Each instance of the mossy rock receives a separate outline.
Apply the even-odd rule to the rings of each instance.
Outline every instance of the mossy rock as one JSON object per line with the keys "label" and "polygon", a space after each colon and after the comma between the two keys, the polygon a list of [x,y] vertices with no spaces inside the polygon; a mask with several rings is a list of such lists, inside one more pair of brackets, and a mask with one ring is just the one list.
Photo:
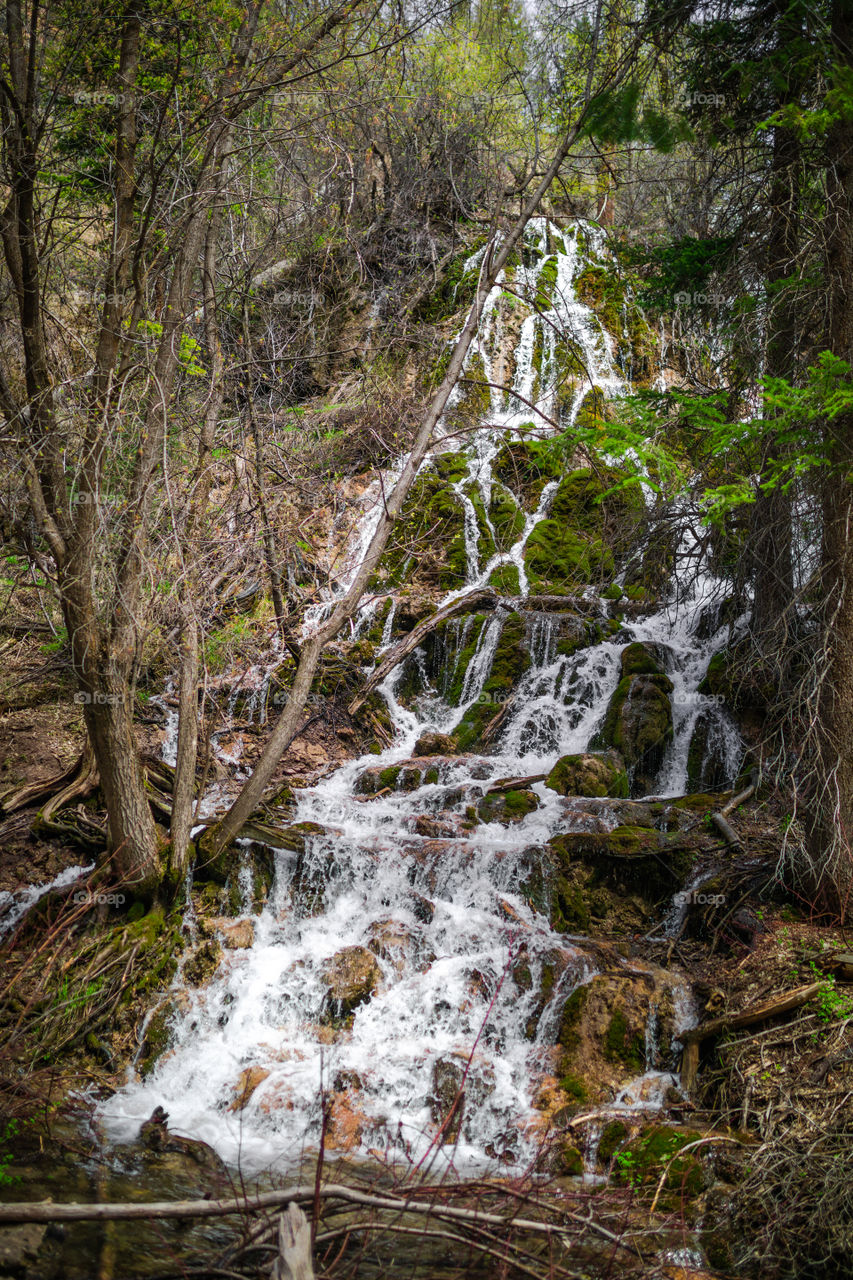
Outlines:
{"label": "mossy rock", "polygon": [[570,1053],[575,1051],[581,1044],[580,1025],[589,996],[589,986],[581,986],[569,995],[563,1005],[557,1031],[556,1042],[560,1047]]}
{"label": "mossy rock", "polygon": [[694,1199],[703,1192],[710,1180],[708,1173],[698,1158],[691,1153],[679,1157],[678,1152],[702,1136],[700,1132],[663,1125],[652,1125],[622,1148],[614,1175],[617,1180],[629,1182],[636,1187],[648,1185],[650,1189],[658,1183],[665,1167],[664,1189],[676,1194],[677,1199]]}
{"label": "mossy rock", "polygon": [[482,823],[497,823],[506,825],[520,821],[541,806],[538,796],[529,789],[502,793],[489,793],[477,803],[477,815]]}
{"label": "mossy rock", "polygon": [[153,1071],[159,1059],[170,1047],[173,1021],[179,1012],[179,1007],[174,1000],[168,1000],[151,1015],[145,1029],[145,1036],[137,1063],[137,1067],[144,1080]]}
{"label": "mossy rock", "polygon": [[629,598],[640,598],[657,601],[667,596],[674,578],[678,540],[678,534],[665,526],[657,526],[650,534],[641,556],[630,562],[625,571],[625,589]]}
{"label": "mossy rock", "polygon": [[459,723],[451,732],[460,752],[469,751],[480,742],[484,730],[499,712],[504,701],[511,693],[530,666],[532,659],[525,642],[525,623],[518,614],[511,614],[504,620],[489,673],[479,697],[466,711]]}
{"label": "mossy rock", "polygon": [[561,521],[548,517],[537,524],[528,538],[524,551],[525,568],[532,589],[545,594],[569,594],[582,586],[602,582],[612,577],[615,568],[612,554],[601,539],[579,535]]}
{"label": "mossy rock", "polygon": [[561,1145],[555,1169],[556,1174],[568,1177],[578,1177],[582,1176],[584,1169],[582,1152],[572,1143],[565,1143]]}
{"label": "mossy rock", "polygon": [[489,583],[500,596],[507,597],[514,597],[520,594],[520,577],[518,567],[514,564],[502,564],[493,569],[489,578]]}
{"label": "mossy rock", "polygon": [[703,709],[697,717],[688,750],[687,770],[688,786],[691,792],[720,792],[730,784],[731,780],[727,773],[724,743],[718,731],[718,723],[708,710]]}
{"label": "mossy rock", "polygon": [[608,753],[581,753],[560,757],[546,779],[545,786],[564,796],[599,797],[628,797],[628,777],[619,760]]}
{"label": "mossy rock", "polygon": [[624,1122],[615,1119],[607,1124],[602,1131],[598,1147],[598,1161],[603,1164],[608,1163],[616,1152],[625,1142],[628,1136],[628,1129]]}
{"label": "mossy rock", "polygon": [[479,352],[475,351],[469,354],[464,373],[459,385],[459,396],[446,414],[448,425],[451,429],[457,429],[480,421],[489,414],[491,407],[491,390],[488,384],[484,361]]}
{"label": "mossy rock", "polygon": [[464,509],[441,471],[443,467],[440,459],[448,455],[440,455],[433,464],[418,475],[413,484],[379,565],[369,584],[371,591],[416,582],[420,587],[435,587],[447,591],[463,586],[466,580],[467,560],[464,532]]}
{"label": "mossy rock", "polygon": [[597,318],[612,335],[619,335],[622,330],[622,309],[625,303],[626,288],[625,283],[619,276],[614,265],[604,266],[588,263],[578,275],[574,283],[576,295],[580,301],[593,310]]}
{"label": "mossy rock", "polygon": [[521,536],[525,521],[525,515],[517,499],[510,489],[495,479],[492,484],[488,514],[495,532],[496,549],[502,553],[508,552]]}
{"label": "mossy rock", "polygon": [[549,482],[559,479],[561,472],[560,456],[551,441],[517,440],[503,446],[493,464],[493,474],[515,494],[524,510],[531,511],[536,508],[544,488]]}
{"label": "mossy rock", "polygon": [[644,674],[663,675],[664,673],[657,658],[648,646],[641,642],[635,642],[626,646],[620,657],[622,679],[637,675]]}
{"label": "mossy rock", "polygon": [[192,951],[183,964],[183,976],[189,985],[196,986],[203,986],[211,979],[219,964],[223,954],[221,944],[216,940],[211,938],[204,941]]}
{"label": "mossy rock", "polygon": [[603,1048],[605,1057],[611,1062],[623,1064],[636,1074],[640,1074],[645,1068],[645,1038],[638,1032],[631,1029],[623,1013],[617,1009],[613,1014],[608,1025]]}
{"label": "mossy rock", "polygon": [[560,1089],[576,1102],[582,1104],[588,1101],[589,1097],[588,1088],[582,1078],[571,1072],[568,1072],[559,1078],[558,1082]]}
{"label": "mossy rock", "polygon": [[[612,747],[617,750],[624,760],[631,780],[633,794],[642,794],[651,789],[673,736],[673,717],[670,696],[674,685],[667,675],[653,671],[624,675],[611,698],[602,727],[596,735],[592,745]],[[628,648],[635,651],[628,662],[646,663],[648,655],[641,653],[645,646],[632,646]]]}
{"label": "mossy rock", "polygon": [[624,823],[610,832],[572,832],[552,837],[548,844],[553,859],[551,872],[555,885],[559,885],[561,874],[569,871],[579,861],[595,873],[593,883],[619,893],[637,892],[647,903],[654,904],[669,898],[689,874],[702,839],[695,833],[666,833]]}

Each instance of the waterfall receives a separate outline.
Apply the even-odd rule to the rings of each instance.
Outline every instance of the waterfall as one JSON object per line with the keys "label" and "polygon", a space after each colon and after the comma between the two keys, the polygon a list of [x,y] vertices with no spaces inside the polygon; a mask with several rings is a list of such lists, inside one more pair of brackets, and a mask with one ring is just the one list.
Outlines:
{"label": "waterfall", "polygon": [[[300,851],[276,849],[274,893],[256,919],[253,945],[226,953],[214,977],[176,1002],[170,1048],[144,1080],[131,1080],[100,1108],[106,1129],[114,1139],[133,1136],[155,1105],[165,1105],[177,1130],[206,1140],[244,1171],[293,1169],[317,1145],[323,1094],[330,1098],[354,1151],[380,1150],[401,1161],[429,1156],[435,1169],[523,1168],[535,1158],[542,1130],[536,1090],[553,1070],[554,1031],[567,998],[602,972],[602,963],[582,939],[552,930],[528,886],[553,835],[616,826],[605,799],[594,810],[565,800],[539,781],[529,787],[536,804],[509,823],[471,818],[496,779],[547,773],[559,756],[588,750],[620,680],[622,651],[635,640],[657,645],[673,684],[674,740],[655,784],[659,795],[676,795],[685,788],[688,746],[700,712],[712,713],[731,774],[741,745],[723,710],[700,703],[696,693],[711,654],[725,642],[725,628],[703,640],[700,622],[721,584],[702,572],[683,583],[677,599],[624,617],[620,630],[606,629],[609,604],[587,591],[585,603],[602,630],[594,643],[560,646],[558,614],[529,610],[523,633],[529,664],[507,703],[494,701],[495,717],[504,712],[487,754],[443,758],[409,785],[399,785],[423,732],[450,733],[480,700],[495,698],[486,689],[509,612],[498,606],[476,633],[472,615],[449,623],[444,641],[454,660],[431,675],[423,649],[409,657],[421,691],[416,699],[404,697],[402,664],[380,686],[396,733],[391,748],[349,762],[312,786],[299,789],[292,821],[302,833]],[[481,562],[473,485],[488,510],[494,459],[536,408],[554,419],[559,332],[570,334],[586,372],[573,387],[563,423],[572,424],[591,386],[611,397],[625,393],[615,340],[576,295],[575,283],[590,253],[606,254],[602,231],[584,222],[557,233],[541,218],[531,221],[524,239],[530,265],[515,268],[514,289],[529,298],[552,287],[544,314],[524,316],[515,350],[510,394],[492,389],[489,422],[469,447],[447,437],[443,447],[462,450],[468,472],[452,489],[463,510],[468,581],[441,604],[488,582],[495,567],[514,564],[519,574],[519,608],[530,593],[523,552],[536,526],[548,516],[558,481],[547,483],[510,549]],[[652,1010],[646,1030],[644,1071],[620,1090],[611,1105],[615,1114],[652,1111],[677,1084],[672,1061],[661,1061],[658,1013]],[[370,991],[344,1026],[335,1025],[329,1006],[328,966],[349,947],[369,971]],[[477,359],[493,382],[506,330],[502,296],[508,281],[504,272],[489,296],[467,368]],[[436,1147],[438,1079],[467,1069],[466,1100],[458,1142]],[[338,578],[338,590],[350,580],[371,539],[381,509],[378,481]],[[397,611],[392,600],[383,622],[379,653],[391,644]],[[695,542],[687,534],[676,556],[676,574],[695,559]],[[366,604],[352,634],[359,636],[379,616],[376,599]],[[456,661],[474,645],[455,700],[450,696]],[[586,1169],[593,1176],[601,1125],[587,1136]],[[257,1084],[238,1106],[239,1083],[251,1071]],[[684,999],[676,1011],[676,1031],[689,1025],[690,1009]],[[368,772],[383,773],[375,794],[361,788]],[[332,606],[328,600],[305,615],[309,627]],[[251,911],[251,882],[239,882],[244,910]]]}

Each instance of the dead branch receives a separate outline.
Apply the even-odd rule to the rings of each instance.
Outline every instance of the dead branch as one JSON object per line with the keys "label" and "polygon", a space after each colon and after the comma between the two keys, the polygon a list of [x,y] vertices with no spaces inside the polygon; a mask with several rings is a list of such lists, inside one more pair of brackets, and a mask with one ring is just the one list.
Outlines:
{"label": "dead branch", "polygon": [[367,680],[362,691],[349,705],[348,712],[353,715],[360,709],[370,692],[411,652],[419,645],[423,638],[444,622],[459,613],[469,611],[475,607],[492,608],[497,604],[498,597],[492,587],[470,592],[458,598],[423,621],[389,650]]}

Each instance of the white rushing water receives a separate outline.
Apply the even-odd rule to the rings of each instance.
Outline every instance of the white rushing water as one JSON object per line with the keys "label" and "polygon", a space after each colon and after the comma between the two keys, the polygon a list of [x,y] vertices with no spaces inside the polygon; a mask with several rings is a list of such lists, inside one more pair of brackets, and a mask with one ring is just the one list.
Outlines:
{"label": "white rushing water", "polygon": [[[322,1094],[331,1094],[338,1132],[348,1123],[360,1150],[380,1149],[401,1162],[425,1158],[465,1169],[497,1161],[521,1168],[534,1157],[537,1141],[536,1082],[553,1070],[552,1036],[565,997],[596,974],[597,963],[581,939],[557,934],[530,904],[528,883],[542,845],[555,833],[615,826],[605,802],[568,801],[536,782],[537,810],[508,825],[485,821],[471,831],[468,813],[494,779],[546,773],[560,755],[588,749],[620,677],[620,653],[636,639],[657,646],[674,686],[675,735],[654,790],[669,797],[685,790],[688,746],[700,713],[710,717],[729,772],[735,770],[740,746],[724,711],[695,693],[710,658],[729,633],[709,622],[723,587],[706,572],[678,572],[679,596],[645,617],[634,616],[610,639],[561,653],[558,614],[529,611],[524,641],[531,659],[488,755],[444,763],[414,791],[385,788],[376,797],[357,793],[358,779],[368,769],[390,769],[408,758],[424,731],[448,732],[482,698],[507,613],[498,608],[481,627],[456,707],[430,682],[422,653],[408,659],[420,671],[422,697],[403,696],[401,664],[382,687],[397,733],[391,749],[355,760],[300,793],[293,822],[318,824],[301,853],[277,851],[275,891],[255,921],[254,945],[227,953],[216,975],[202,989],[177,990],[172,1046],[145,1080],[132,1079],[101,1111],[112,1137],[129,1138],[158,1103],[166,1107],[174,1129],[206,1140],[246,1170],[291,1167],[318,1144]],[[575,295],[574,284],[591,250],[603,255],[602,233],[585,223],[561,232],[562,248],[546,253],[558,232],[537,218],[526,235],[533,265],[517,267],[512,287],[528,298],[536,294],[548,262],[553,285],[545,315],[525,317],[512,353],[512,393],[492,390],[489,423],[466,448],[468,475],[454,487],[464,511],[469,589],[487,582],[498,564],[515,564],[525,596],[524,546],[539,521],[546,518],[556,485],[547,485],[511,549],[480,564],[476,511],[465,489],[474,484],[488,510],[492,464],[509,431],[531,420],[531,405],[550,417],[556,412],[557,330],[572,337],[588,374],[575,385],[563,425],[571,425],[591,385],[610,397],[625,393],[614,340]],[[323,968],[345,947],[368,948],[380,967],[377,991],[355,1013],[351,1028],[330,1032]],[[628,1113],[655,1108],[676,1084],[652,1012],[646,1038],[646,1071],[613,1101],[614,1110]],[[469,1072],[460,1142],[431,1149],[436,1130],[435,1075],[450,1063]],[[490,381],[499,381],[505,362],[504,279],[493,289],[469,363],[479,358]],[[379,514],[369,504],[340,583],[345,586],[368,543]],[[686,990],[674,991],[675,1032],[689,1026],[693,1013]],[[257,1085],[245,1107],[233,1105],[243,1073],[254,1070]],[[696,541],[687,526],[675,560],[693,567]],[[473,634],[471,617],[453,623],[458,652]],[[586,593],[590,616],[605,620],[608,604]],[[392,642],[394,604],[384,620],[380,652]],[[374,599],[353,629],[356,636],[377,616]],[[556,977],[541,1008],[541,978],[546,965]],[[531,973],[526,988],[510,976],[521,959]]]}

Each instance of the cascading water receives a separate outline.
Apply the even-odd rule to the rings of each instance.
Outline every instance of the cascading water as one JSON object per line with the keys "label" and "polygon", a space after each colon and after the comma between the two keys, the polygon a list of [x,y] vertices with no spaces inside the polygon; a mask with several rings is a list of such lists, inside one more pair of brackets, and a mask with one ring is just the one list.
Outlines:
{"label": "cascading water", "polygon": [[[381,687],[397,732],[391,749],[349,763],[299,794],[293,822],[308,825],[299,852],[277,851],[275,891],[254,922],[254,945],[228,954],[205,988],[180,993],[171,1047],[145,1081],[132,1081],[101,1109],[109,1133],[129,1137],[158,1103],[166,1106],[175,1129],[211,1142],[223,1156],[249,1170],[294,1164],[319,1142],[322,1094],[330,1094],[338,1130],[349,1132],[352,1149],[382,1148],[402,1160],[423,1158],[436,1137],[442,1079],[464,1080],[467,1100],[457,1143],[436,1146],[431,1158],[463,1165],[529,1162],[538,1142],[537,1083],[553,1069],[554,1030],[565,998],[600,971],[601,962],[582,939],[555,932],[531,903],[528,882],[542,847],[555,834],[617,824],[604,803],[569,802],[541,782],[530,784],[539,806],[507,823],[470,820],[470,811],[499,778],[547,773],[558,756],[588,749],[619,681],[624,646],[637,639],[658,646],[674,686],[675,735],[654,789],[671,796],[685,789],[687,746],[701,709],[695,690],[724,632],[699,640],[700,622],[720,585],[698,574],[674,603],[624,623],[619,633],[585,646],[560,647],[557,614],[530,609],[524,616],[529,666],[511,697],[487,755],[440,760],[411,790],[395,788],[398,767],[425,732],[449,733],[483,697],[508,612],[498,607],[476,634],[471,618],[456,619],[448,632],[459,653],[476,639],[455,703],[449,700],[449,671],[431,684],[422,652],[412,655],[422,694],[404,700],[399,665]],[[491,390],[490,420],[466,451],[467,476],[454,487],[464,510],[469,589],[486,583],[498,565],[516,565],[521,599],[529,594],[523,549],[549,508],[557,483],[546,484],[511,548],[480,565],[477,515],[467,487],[474,486],[488,509],[494,459],[510,431],[531,418],[530,404],[550,415],[555,411],[556,327],[572,335],[587,371],[572,393],[563,424],[573,422],[590,385],[610,396],[625,392],[610,337],[573,289],[590,244],[602,251],[599,231],[583,223],[559,234],[538,218],[528,227],[527,249],[540,249],[534,265],[517,267],[513,288],[531,298],[550,285],[545,317],[526,317],[513,353],[512,393]],[[644,1074],[615,1098],[613,1109],[629,1112],[658,1105],[675,1067],[649,1026]],[[478,341],[468,359],[481,359],[488,380],[497,381],[506,326],[501,308],[502,278],[489,296]],[[366,989],[348,1024],[331,1016],[328,974],[342,953],[360,965]],[[368,510],[346,562],[346,578],[366,548],[377,516]],[[690,1024],[689,1001],[675,990],[674,1033]],[[379,653],[391,643],[396,612],[392,602],[384,621]],[[607,603],[586,592],[585,606],[593,618],[607,618]],[[365,770],[389,779],[372,794],[362,793]],[[723,733],[728,773],[736,769],[737,742]],[[544,967],[557,974],[541,1009]],[[692,563],[693,549],[688,536],[675,558]],[[376,611],[375,599],[353,630],[357,636]],[[521,955],[528,978],[520,985],[514,977]],[[253,1081],[250,1097],[237,1099],[247,1078]]]}

